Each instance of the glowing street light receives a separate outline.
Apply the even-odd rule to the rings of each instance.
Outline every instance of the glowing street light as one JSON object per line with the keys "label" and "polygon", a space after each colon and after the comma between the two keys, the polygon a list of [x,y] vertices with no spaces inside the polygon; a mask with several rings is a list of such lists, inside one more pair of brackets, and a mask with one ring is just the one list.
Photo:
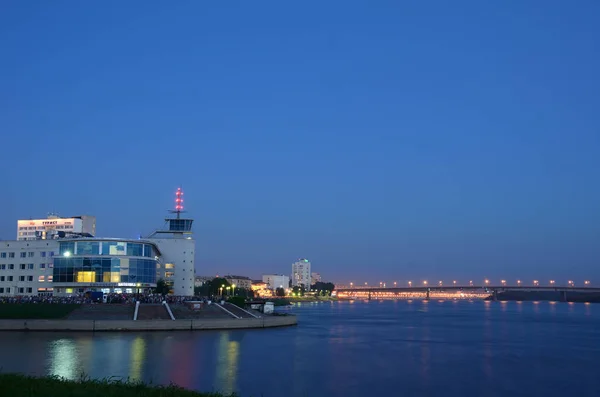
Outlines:
{"label": "glowing street light", "polygon": [[470,287],[471,286],[473,286],[473,282],[471,279],[469,282]]}
{"label": "glowing street light", "polygon": [[584,281],[584,285],[589,286],[590,285],[590,281],[589,280],[585,280],[587,281]]}
{"label": "glowing street light", "polygon": [[350,287],[353,288],[353,282],[350,282]]}
{"label": "glowing street light", "polygon": [[501,280],[501,283],[504,287],[506,284],[506,280]]}
{"label": "glowing street light", "polygon": [[555,284],[555,280],[550,280],[550,285],[554,285]]}
{"label": "glowing street light", "polygon": [[534,287],[535,286],[539,286],[539,281],[537,280],[533,280]]}
{"label": "glowing street light", "polygon": [[231,285],[232,289],[232,295],[235,296],[235,289],[236,285],[234,284]]}
{"label": "glowing street light", "polygon": [[395,280],[394,282],[394,287],[398,286],[397,285],[397,283]]}
{"label": "glowing street light", "polygon": [[439,283],[439,286],[442,286],[443,282],[441,281],[439,281],[438,285]]}
{"label": "glowing street light", "polygon": [[517,280],[517,283],[520,287],[521,283],[521,280]]}
{"label": "glowing street light", "polygon": [[428,283],[425,279],[423,282],[424,285],[427,285]]}
{"label": "glowing street light", "polygon": [[486,281],[484,281],[486,285],[487,285],[491,282],[487,279],[484,280]]}
{"label": "glowing street light", "polygon": [[456,279],[455,281],[454,279],[453,284],[456,285],[457,283]]}
{"label": "glowing street light", "polygon": [[569,280],[568,283],[570,287],[573,287],[574,286],[574,282],[571,280]]}
{"label": "glowing street light", "polygon": [[408,281],[409,288],[410,287],[412,287],[412,281]]}

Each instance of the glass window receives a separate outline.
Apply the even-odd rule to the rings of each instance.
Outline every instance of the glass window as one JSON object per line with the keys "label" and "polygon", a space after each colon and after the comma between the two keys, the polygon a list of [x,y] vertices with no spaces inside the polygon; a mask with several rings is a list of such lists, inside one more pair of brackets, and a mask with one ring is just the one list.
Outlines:
{"label": "glass window", "polygon": [[65,253],[69,253],[66,255],[70,255],[74,254],[75,250],[75,242],[61,242],[60,244],[59,251],[59,255],[65,256]]}
{"label": "glass window", "polygon": [[25,270],[26,268],[26,264],[20,264],[20,268],[21,270]]}
{"label": "glass window", "polygon": [[13,276],[8,276],[7,279],[7,281],[12,282],[13,280]]}
{"label": "glass window", "polygon": [[44,263],[40,264],[39,265],[40,270],[41,269],[45,269],[46,268],[46,264],[42,264]]}
{"label": "glass window", "polygon": [[96,280],[96,273],[92,271],[78,271],[76,274],[76,282],[80,282],[80,283],[84,282],[88,282],[88,283],[97,281]]}
{"label": "glass window", "polygon": [[0,252],[0,256],[1,258],[5,258],[7,257],[7,253],[6,252],[2,252],[1,254]]}
{"label": "glass window", "polygon": [[143,256],[143,244],[135,243],[127,243],[127,255],[130,256]]}
{"label": "glass window", "polygon": [[5,270],[6,269],[6,265],[5,264],[1,264],[3,265],[0,265],[0,270]]}
{"label": "glass window", "polygon": [[28,252],[28,257],[34,257],[34,252]]}
{"label": "glass window", "polygon": [[20,255],[21,258],[25,258],[26,256],[26,252],[21,252]]}
{"label": "glass window", "polygon": [[25,276],[19,276],[19,281],[25,281]]}
{"label": "glass window", "polygon": [[165,269],[172,269],[174,268],[174,264],[168,263],[166,264],[165,265]]}
{"label": "glass window", "polygon": [[126,244],[123,242],[110,241],[108,242],[102,242],[102,255],[125,255],[126,253],[126,247],[125,249]]}
{"label": "glass window", "polygon": [[48,282],[52,282],[53,280],[53,276],[51,275],[49,275],[47,279]]}
{"label": "glass window", "polygon": [[6,281],[5,280],[5,276],[0,276],[0,282]]}
{"label": "glass window", "polygon": [[27,293],[32,293],[32,287],[28,287],[27,289]]}
{"label": "glass window", "polygon": [[77,255],[99,255],[100,253],[100,246],[99,242],[95,241],[78,241],[76,245],[77,247]]}
{"label": "glass window", "polygon": [[15,257],[15,253],[14,252],[10,252],[9,254],[9,258],[14,258]]}
{"label": "glass window", "polygon": [[34,268],[34,264],[28,264],[28,268],[29,270],[33,270]]}
{"label": "glass window", "polygon": [[29,281],[33,281],[33,276],[29,275],[31,276],[27,276],[27,280]]}
{"label": "glass window", "polygon": [[39,276],[38,278],[38,282],[44,282],[45,280],[45,276],[41,275],[43,276]]}
{"label": "glass window", "polygon": [[46,252],[40,252],[41,257],[46,257]]}
{"label": "glass window", "polygon": [[154,253],[153,247],[152,246],[148,244],[144,244],[144,255],[145,257],[149,257],[151,258],[155,256]]}

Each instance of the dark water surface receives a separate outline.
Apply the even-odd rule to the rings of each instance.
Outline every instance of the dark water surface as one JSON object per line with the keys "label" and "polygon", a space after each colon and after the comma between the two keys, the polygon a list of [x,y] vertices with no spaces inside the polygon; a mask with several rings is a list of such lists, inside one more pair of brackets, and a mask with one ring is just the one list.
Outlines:
{"label": "dark water surface", "polygon": [[161,383],[173,382],[185,387],[206,391],[239,392],[242,397],[333,396],[574,396],[600,396],[600,305],[541,302],[472,302],[374,301],[370,302],[306,303],[287,309],[299,316],[299,327],[266,330],[151,333],[0,333],[0,366],[4,372],[17,371],[35,375],[54,374],[76,379],[82,371],[93,377],[119,376]]}

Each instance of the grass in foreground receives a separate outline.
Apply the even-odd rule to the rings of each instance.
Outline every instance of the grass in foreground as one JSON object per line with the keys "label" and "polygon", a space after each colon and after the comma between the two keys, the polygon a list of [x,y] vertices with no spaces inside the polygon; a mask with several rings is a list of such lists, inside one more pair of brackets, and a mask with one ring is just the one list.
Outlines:
{"label": "grass in foreground", "polygon": [[8,303],[4,304],[0,304],[0,319],[59,319],[64,318],[74,310],[80,306],[79,304],[54,304],[32,303]]}
{"label": "grass in foreground", "polygon": [[[47,377],[39,378],[18,374],[0,374],[0,394],[4,396],[19,397],[226,397],[218,393],[203,393],[187,390],[174,385],[166,386],[155,386],[137,382],[110,379],[93,380],[84,376],[78,381],[71,381],[58,377]],[[228,397],[235,397],[234,394]]]}

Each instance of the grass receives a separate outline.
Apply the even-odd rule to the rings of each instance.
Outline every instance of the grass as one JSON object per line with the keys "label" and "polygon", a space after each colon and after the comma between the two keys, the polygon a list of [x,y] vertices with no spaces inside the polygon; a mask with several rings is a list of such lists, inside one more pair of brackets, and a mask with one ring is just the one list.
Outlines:
{"label": "grass", "polygon": [[94,380],[84,375],[77,381],[72,381],[59,377],[53,376],[37,378],[20,374],[0,374],[0,394],[4,396],[19,397],[226,397],[219,393],[202,393],[184,389],[175,385],[163,386],[157,386],[115,378],[110,378]]}
{"label": "grass", "polygon": [[59,319],[64,318],[74,310],[81,306],[78,304],[44,304],[24,303],[20,304],[16,303],[11,303],[7,304],[0,304],[0,319]]}

